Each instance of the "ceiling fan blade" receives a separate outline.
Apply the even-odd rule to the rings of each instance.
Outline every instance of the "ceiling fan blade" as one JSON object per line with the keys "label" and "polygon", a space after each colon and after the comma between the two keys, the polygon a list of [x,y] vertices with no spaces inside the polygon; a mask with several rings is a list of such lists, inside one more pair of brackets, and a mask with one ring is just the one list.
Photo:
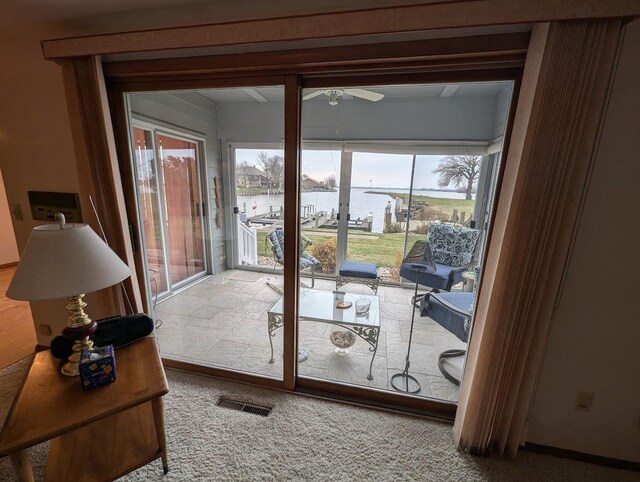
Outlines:
{"label": "ceiling fan blade", "polygon": [[306,100],[314,98],[320,95],[324,94],[324,90],[319,90],[308,94],[303,97],[303,100]]}
{"label": "ceiling fan blade", "polygon": [[345,94],[348,94],[371,101],[376,102],[384,98],[383,94],[378,93],[367,90],[361,89],[353,89],[349,88],[344,90]]}

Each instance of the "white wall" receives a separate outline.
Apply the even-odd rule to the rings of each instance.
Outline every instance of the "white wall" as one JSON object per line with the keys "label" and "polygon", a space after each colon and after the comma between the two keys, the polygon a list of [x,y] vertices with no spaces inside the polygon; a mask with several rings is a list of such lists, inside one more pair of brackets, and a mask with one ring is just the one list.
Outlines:
{"label": "white wall", "polygon": [[[588,189],[577,237],[566,275],[566,280],[552,325],[545,357],[530,414],[528,441],[535,443],[609,457],[640,462],[640,284],[636,276],[640,271],[640,157],[638,143],[640,136],[640,21],[636,20],[628,26],[591,180]],[[578,391],[596,392],[591,412],[575,411],[574,404]]]}
{"label": "white wall", "polygon": [[12,225],[10,209],[8,203],[1,170],[0,171],[0,255],[0,266],[17,262],[19,257],[16,241]]}

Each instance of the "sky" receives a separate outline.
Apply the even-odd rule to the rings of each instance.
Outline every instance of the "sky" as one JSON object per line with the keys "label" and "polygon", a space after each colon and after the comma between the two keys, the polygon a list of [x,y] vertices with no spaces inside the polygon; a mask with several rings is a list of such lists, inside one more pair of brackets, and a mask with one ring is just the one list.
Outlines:
{"label": "sky", "polygon": [[[404,155],[364,153],[355,152],[353,156],[351,185],[359,187],[409,188],[411,177],[412,155]],[[303,150],[302,161],[302,173],[312,178],[320,181],[334,174],[339,183],[340,175],[340,151]],[[416,159],[416,168],[414,176],[414,187],[418,189],[432,189],[439,188],[437,184],[438,175],[433,173],[442,157],[437,155],[418,155]],[[257,156],[260,150],[254,149],[236,149],[236,163],[245,161],[257,167]],[[284,155],[282,150],[267,150],[268,155]]]}

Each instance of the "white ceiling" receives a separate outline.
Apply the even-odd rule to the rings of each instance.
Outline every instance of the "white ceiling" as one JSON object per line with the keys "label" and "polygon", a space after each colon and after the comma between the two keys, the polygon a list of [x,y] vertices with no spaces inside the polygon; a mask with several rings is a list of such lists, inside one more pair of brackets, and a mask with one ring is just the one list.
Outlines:
{"label": "white ceiling", "polygon": [[[473,82],[475,83],[452,84],[436,84],[358,87],[384,94],[386,99],[403,98],[430,97],[489,96],[495,96],[502,90],[510,86],[510,82]],[[257,87],[255,88],[235,88],[202,90],[198,92],[216,103],[227,103],[250,102],[254,103],[267,102],[284,102],[284,92],[282,87]],[[304,102],[327,102],[327,96],[319,96]],[[306,89],[303,94],[313,92],[319,89]],[[352,100],[351,96],[344,95],[343,100]]]}

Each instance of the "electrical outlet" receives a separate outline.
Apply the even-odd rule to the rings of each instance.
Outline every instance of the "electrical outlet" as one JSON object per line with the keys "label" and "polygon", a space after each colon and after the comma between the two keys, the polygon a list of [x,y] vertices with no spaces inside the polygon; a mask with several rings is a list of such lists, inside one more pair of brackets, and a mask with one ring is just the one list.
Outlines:
{"label": "electrical outlet", "polygon": [[589,412],[593,403],[595,397],[595,393],[589,392],[580,391],[577,395],[575,405],[575,410]]}

